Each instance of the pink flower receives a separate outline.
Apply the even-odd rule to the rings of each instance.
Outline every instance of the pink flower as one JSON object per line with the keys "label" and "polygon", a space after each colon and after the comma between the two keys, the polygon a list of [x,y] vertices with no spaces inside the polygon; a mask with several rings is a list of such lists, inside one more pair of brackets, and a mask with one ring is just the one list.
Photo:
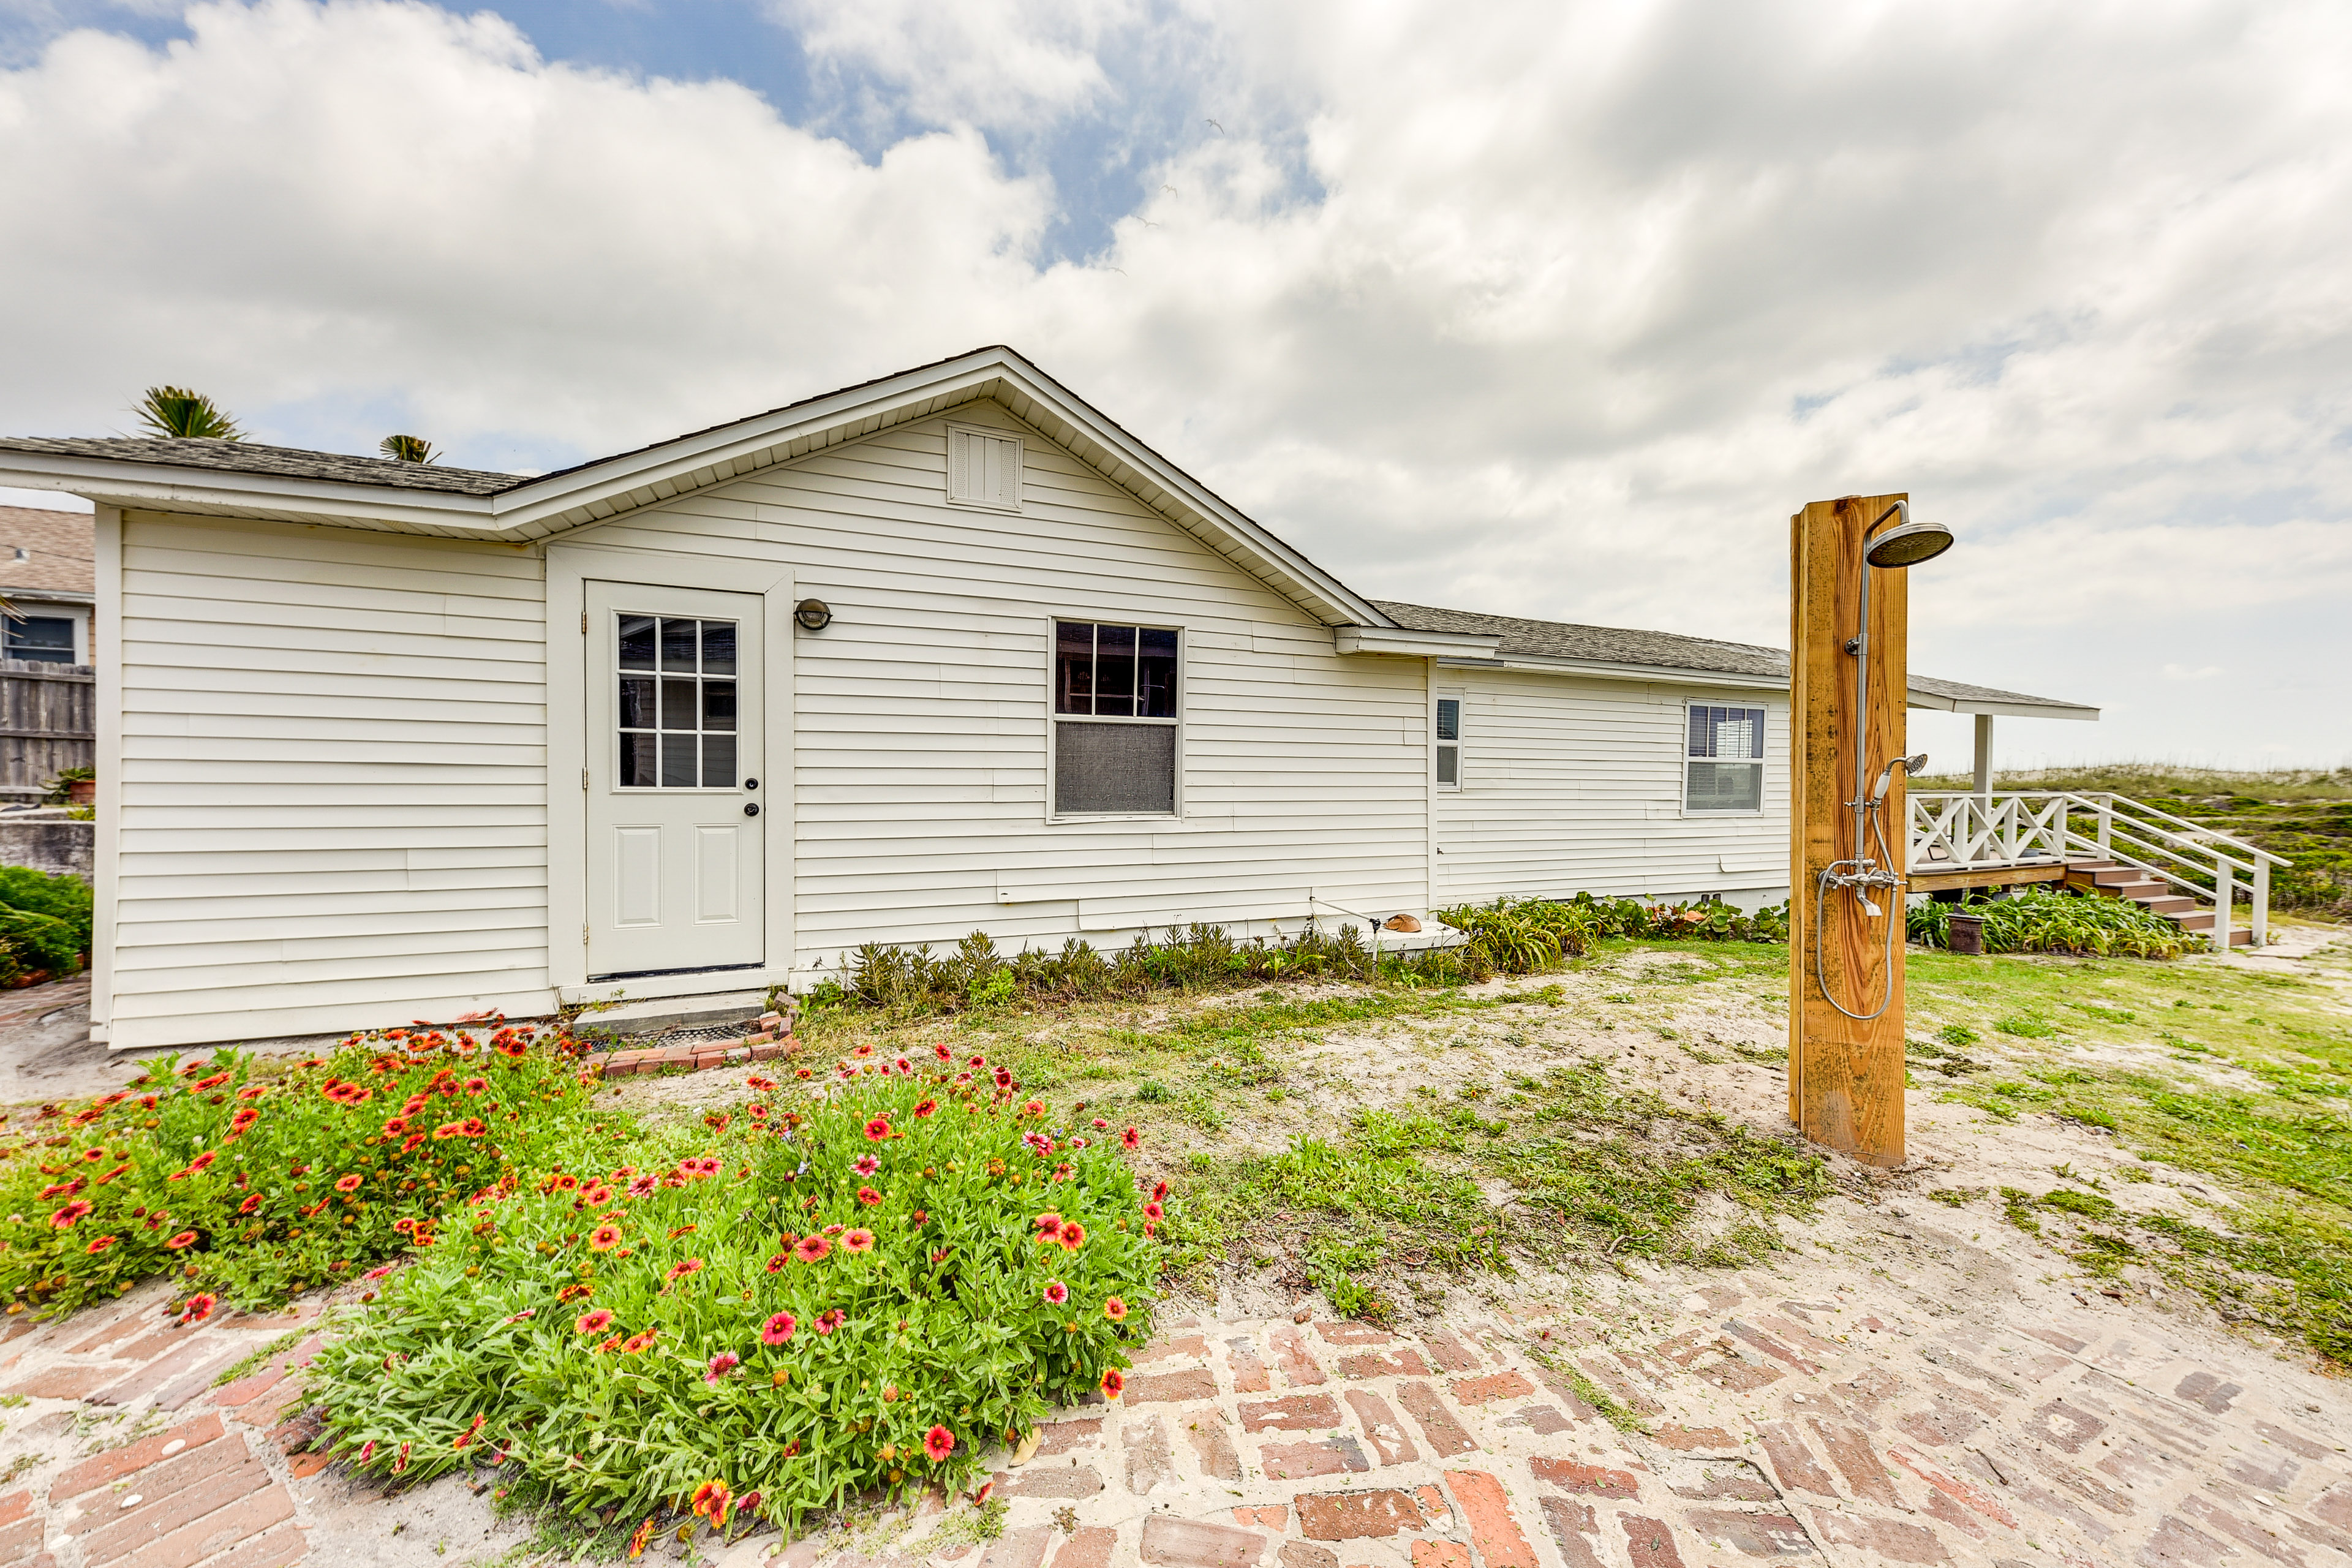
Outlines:
{"label": "pink flower", "polygon": [[925,1436],[924,1447],[928,1458],[934,1463],[943,1462],[953,1450],[955,1440],[951,1433],[942,1425],[934,1425]]}
{"label": "pink flower", "polygon": [[867,1153],[853,1164],[854,1173],[862,1176],[869,1176],[878,1171],[880,1163],[878,1157]]}
{"label": "pink flower", "polygon": [[828,1335],[845,1322],[845,1314],[841,1310],[835,1309],[820,1315],[812,1325],[820,1335]]}
{"label": "pink flower", "polygon": [[1066,1286],[1061,1280],[1055,1279],[1048,1282],[1043,1290],[1044,1299],[1047,1303],[1058,1306],[1067,1301],[1069,1293]]}
{"label": "pink flower", "polygon": [[772,1316],[762,1326],[761,1337],[763,1344],[777,1345],[787,1342],[793,1336],[797,1326],[796,1320],[789,1311],[779,1311]]}
{"label": "pink flower", "polygon": [[862,1253],[869,1251],[873,1248],[876,1239],[874,1233],[869,1230],[859,1228],[847,1231],[841,1238],[845,1250],[853,1253]]}
{"label": "pink flower", "polygon": [[714,1355],[709,1361],[704,1378],[706,1384],[715,1385],[734,1372],[740,1363],[740,1357],[732,1352],[722,1351]]}

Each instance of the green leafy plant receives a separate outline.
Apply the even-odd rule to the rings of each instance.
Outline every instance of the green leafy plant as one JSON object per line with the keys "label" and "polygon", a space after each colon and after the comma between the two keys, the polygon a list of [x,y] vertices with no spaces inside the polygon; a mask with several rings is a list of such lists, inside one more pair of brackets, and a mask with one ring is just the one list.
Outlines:
{"label": "green leafy plant", "polygon": [[383,456],[396,461],[422,466],[436,463],[440,455],[426,438],[407,435],[392,435],[383,438],[379,448]]}
{"label": "green leafy plant", "polygon": [[150,386],[134,409],[143,430],[150,435],[168,438],[204,438],[239,442],[245,436],[230,416],[207,395],[189,389],[169,385]]}
{"label": "green leafy plant", "polygon": [[14,1310],[56,1312],[120,1294],[142,1279],[172,1272],[200,1319],[219,1297],[258,1307],[317,1284],[351,1279],[374,1260],[434,1242],[444,1211],[478,1194],[513,1189],[574,1146],[599,1141],[572,1040],[562,1033],[501,1027],[482,1034],[424,1029],[368,1035],[271,1078],[258,1075],[257,1060],[229,1051],[185,1064],[159,1058],[126,1089],[41,1118],[0,1143],[0,1289]]}
{"label": "green leafy plant", "polygon": [[750,1516],[789,1522],[860,1495],[961,1486],[976,1473],[984,1445],[1014,1441],[1053,1406],[1099,1390],[1117,1397],[1129,1351],[1149,1337],[1149,1290],[1160,1265],[1161,1198],[1141,1193],[1119,1150],[1137,1140],[1102,1122],[1058,1129],[1005,1070],[938,1047],[936,1058],[853,1061],[814,1099],[753,1075],[758,1100],[603,1152],[612,1161],[484,1196],[413,1263],[386,1279],[380,1301],[314,1363],[307,1386],[327,1407],[331,1446],[363,1473],[419,1482],[483,1458],[505,1459],[507,1486],[575,1512],[617,1509],[628,1516],[690,1511],[716,1528]]}
{"label": "green leafy plant", "polygon": [[0,867],[0,942],[5,942],[6,958],[0,970],[11,964],[14,971],[0,977],[16,980],[26,974],[64,974],[83,967],[91,942],[94,899],[89,883],[71,874],[47,874],[26,867]]}
{"label": "green leafy plant", "polygon": [[1983,946],[1987,952],[2032,952],[2166,959],[2179,956],[2201,939],[2185,933],[2171,921],[2130,901],[2095,895],[2056,891],[2038,886],[2000,900],[1969,900],[1956,905],[1931,901],[1912,908],[1906,918],[1909,940],[1930,947],[1949,948],[1948,921],[1955,913],[1981,917]]}

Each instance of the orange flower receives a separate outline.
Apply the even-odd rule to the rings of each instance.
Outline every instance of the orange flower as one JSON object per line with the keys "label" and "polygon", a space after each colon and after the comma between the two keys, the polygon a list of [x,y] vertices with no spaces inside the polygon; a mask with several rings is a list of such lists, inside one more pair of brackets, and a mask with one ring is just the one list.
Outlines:
{"label": "orange flower", "polygon": [[362,1184],[362,1177],[355,1173],[338,1179],[334,1185],[336,1191],[346,1194],[356,1191]]}
{"label": "orange flower", "polygon": [[1123,1373],[1118,1368],[1109,1368],[1104,1373],[1101,1382],[1101,1389],[1107,1398],[1114,1400],[1118,1399],[1123,1392],[1125,1382]]}
{"label": "orange flower", "polygon": [[79,1200],[68,1204],[54,1213],[50,1222],[54,1227],[61,1229],[70,1227],[91,1212],[94,1205],[86,1200]]}
{"label": "orange flower", "polygon": [[793,1254],[802,1262],[814,1262],[824,1259],[832,1250],[831,1243],[822,1237],[812,1236],[802,1238],[794,1247]]}
{"label": "orange flower", "polygon": [[589,1236],[588,1244],[592,1250],[605,1251],[614,1247],[622,1238],[623,1234],[618,1226],[607,1224],[597,1226]]}
{"label": "orange flower", "polygon": [[[632,1560],[641,1557],[646,1549],[654,1531],[656,1521],[654,1517],[648,1515],[633,1532],[629,1540],[627,1556]],[[513,1054],[520,1055],[520,1051],[519,1047]]]}
{"label": "orange flower", "polygon": [[850,1253],[863,1253],[872,1250],[877,1238],[871,1231],[859,1228],[848,1230],[841,1238],[843,1247]]}
{"label": "orange flower", "polygon": [[1121,1298],[1114,1296],[1107,1299],[1104,1304],[1104,1311],[1107,1318],[1115,1322],[1124,1321],[1129,1314],[1129,1309]]}
{"label": "orange flower", "polygon": [[690,1258],[675,1264],[667,1272],[666,1278],[671,1281],[686,1278],[700,1271],[705,1267],[702,1259]]}
{"label": "orange flower", "polygon": [[94,1239],[85,1250],[89,1254],[94,1255],[100,1254],[110,1248],[116,1242],[118,1238],[111,1235],[104,1235]]}

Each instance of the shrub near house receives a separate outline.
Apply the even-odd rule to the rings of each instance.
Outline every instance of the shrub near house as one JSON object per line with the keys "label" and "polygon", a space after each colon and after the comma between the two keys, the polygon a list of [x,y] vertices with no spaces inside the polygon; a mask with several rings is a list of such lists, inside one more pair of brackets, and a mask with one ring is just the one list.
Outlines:
{"label": "shrub near house", "polygon": [[414,1481],[485,1458],[503,1461],[504,1484],[579,1511],[618,1509],[625,1517],[690,1507],[715,1526],[748,1512],[784,1521],[860,1493],[965,1482],[983,1444],[1015,1438],[1052,1407],[1100,1389],[1117,1394],[1129,1350],[1149,1336],[1147,1293],[1160,1267],[1159,1194],[1144,1195],[1121,1155],[1133,1129],[1051,1127],[1047,1109],[977,1056],[957,1062],[943,1046],[922,1057],[856,1060],[817,1099],[754,1076],[752,1103],[613,1149],[611,1162],[553,1173],[534,1187],[483,1195],[411,1266],[390,1275],[364,1321],[318,1358],[308,1386],[326,1405],[336,1450],[362,1469]]}

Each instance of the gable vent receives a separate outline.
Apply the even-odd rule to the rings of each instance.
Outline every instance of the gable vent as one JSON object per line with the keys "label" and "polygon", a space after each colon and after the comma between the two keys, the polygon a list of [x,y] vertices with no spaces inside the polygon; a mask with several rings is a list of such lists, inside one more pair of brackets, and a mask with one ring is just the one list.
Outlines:
{"label": "gable vent", "polygon": [[948,431],[948,499],[950,502],[1017,511],[1021,505],[1022,445],[1020,439],[952,426]]}

